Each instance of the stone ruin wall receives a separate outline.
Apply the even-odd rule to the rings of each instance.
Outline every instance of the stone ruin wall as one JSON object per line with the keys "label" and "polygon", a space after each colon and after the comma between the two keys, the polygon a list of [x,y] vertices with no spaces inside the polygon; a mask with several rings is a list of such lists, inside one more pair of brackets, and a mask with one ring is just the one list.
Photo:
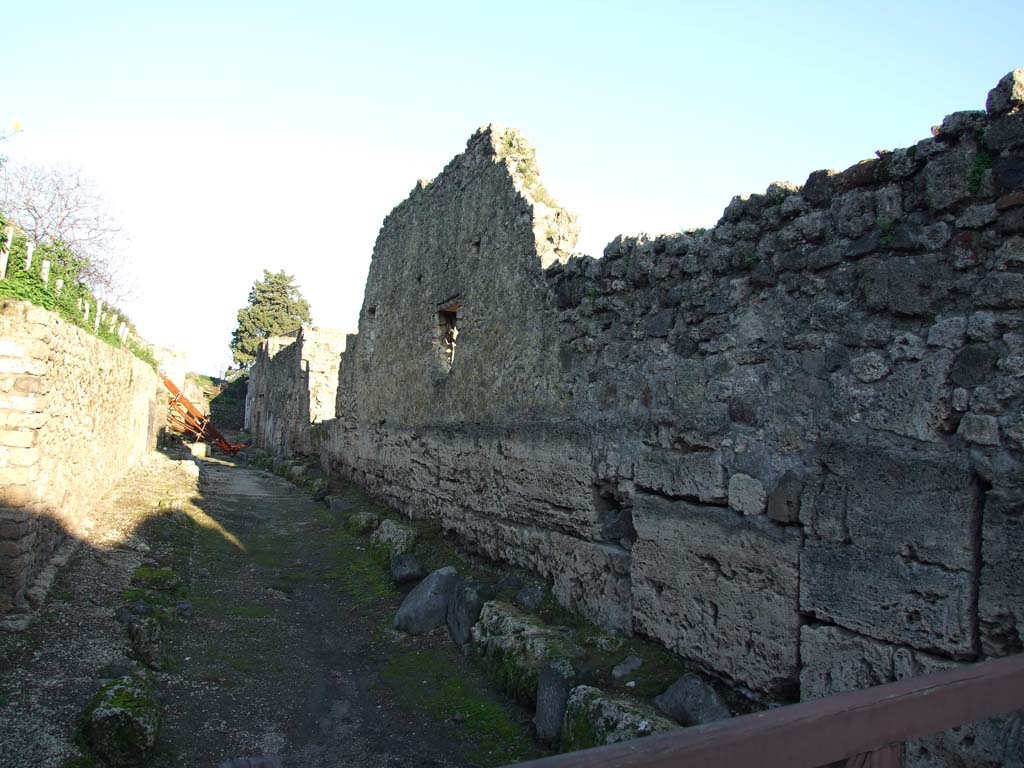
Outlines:
{"label": "stone ruin wall", "polygon": [[254,445],[282,454],[318,454],[322,439],[318,424],[334,417],[340,357],[345,348],[345,332],[330,329],[304,326],[289,334],[272,337],[261,343],[251,373],[246,398],[245,428],[252,432]]}
{"label": "stone ruin wall", "polygon": [[[735,198],[714,229],[655,238],[616,238],[601,259],[570,256],[576,226],[539,185],[532,150],[516,132],[493,127],[480,131],[435,180],[421,184],[386,218],[374,252],[359,324],[342,358],[336,420],[328,422],[322,462],[411,516],[434,518],[471,548],[549,576],[559,600],[605,626],[643,634],[735,683],[780,699],[812,698],[1024,649],[1024,111],[1024,71],[990,93],[988,111],[951,114],[931,137],[839,172],[815,171],[803,186],[773,184],[764,195]],[[959,745],[981,763],[1006,732],[985,739],[966,729]],[[442,332],[453,316],[460,334],[449,364]]]}
{"label": "stone ruin wall", "polygon": [[82,537],[92,507],[146,451],[153,449],[166,412],[165,391],[154,370],[126,350],[112,347],[52,313],[28,303],[8,300],[0,303],[0,491],[0,612],[21,607],[34,597],[31,588],[34,579],[65,536]]}

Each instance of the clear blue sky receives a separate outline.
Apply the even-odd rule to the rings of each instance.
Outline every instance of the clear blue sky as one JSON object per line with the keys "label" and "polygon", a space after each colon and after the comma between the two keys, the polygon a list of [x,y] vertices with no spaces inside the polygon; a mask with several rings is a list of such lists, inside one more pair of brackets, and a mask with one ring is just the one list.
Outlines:
{"label": "clear blue sky", "polygon": [[1007,70],[1024,65],[1024,2],[698,3],[339,3],[179,2],[35,2],[8,3],[1,20],[4,82],[0,125],[19,118],[25,129],[1,148],[13,161],[75,164],[97,181],[131,238],[128,253],[136,296],[124,306],[150,341],[188,350],[193,367],[214,374],[224,368],[235,313],[264,267],[295,273],[319,325],[354,327],[375,236],[385,215],[409,193],[417,178],[434,176],[481,123],[498,122],[519,128],[535,143],[545,183],[554,196],[581,217],[581,251],[596,255],[616,233],[660,232],[713,224],[733,194],[761,191],[774,179],[802,183],[812,169],[845,167],[882,149],[912,144],[951,111],[983,108],[986,92]]}

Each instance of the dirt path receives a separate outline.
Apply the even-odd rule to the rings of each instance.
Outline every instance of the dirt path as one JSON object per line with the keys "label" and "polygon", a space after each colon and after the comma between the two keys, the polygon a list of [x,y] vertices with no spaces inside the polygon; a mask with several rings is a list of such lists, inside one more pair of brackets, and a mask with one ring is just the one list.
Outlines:
{"label": "dirt path", "polygon": [[[486,766],[503,764],[539,755],[526,727],[527,715],[491,691],[477,670],[442,634],[415,639],[390,631],[390,620],[402,597],[366,548],[366,542],[288,482],[263,471],[212,460],[203,461],[198,493],[175,462],[156,456],[137,469],[109,499],[89,541],[63,570],[36,622],[25,633],[0,633],[0,764],[4,766],[61,766],[79,754],[75,733],[81,713],[102,682],[132,666],[125,630],[112,615],[127,599],[154,598],[137,569],[169,567],[184,584],[166,599],[169,605],[188,599],[192,615],[174,621],[162,671],[154,673],[164,718],[153,766],[214,766],[247,758],[264,758],[259,766]],[[374,507],[356,488],[336,487],[352,510]]]}

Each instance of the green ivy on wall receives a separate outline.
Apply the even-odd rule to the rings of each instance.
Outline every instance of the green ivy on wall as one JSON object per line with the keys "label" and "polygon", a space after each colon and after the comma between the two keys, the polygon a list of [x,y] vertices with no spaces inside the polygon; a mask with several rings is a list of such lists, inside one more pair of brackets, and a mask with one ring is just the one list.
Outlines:
{"label": "green ivy on wall", "polygon": [[[38,244],[34,250],[31,263],[27,269],[25,265],[28,241],[24,233],[16,228],[9,249],[6,277],[0,281],[0,298],[9,298],[27,301],[57,313],[65,319],[114,347],[124,347],[155,369],[156,361],[149,347],[136,337],[133,324],[116,308],[104,306],[101,324],[96,328],[95,315],[98,301],[80,280],[80,274],[85,264],[62,243]],[[8,246],[6,242],[8,221],[0,213],[0,251]],[[123,345],[117,331],[121,322],[125,323],[130,331]],[[42,275],[43,260],[51,262],[48,279],[44,281]],[[62,281],[61,291],[56,290],[57,281]]]}

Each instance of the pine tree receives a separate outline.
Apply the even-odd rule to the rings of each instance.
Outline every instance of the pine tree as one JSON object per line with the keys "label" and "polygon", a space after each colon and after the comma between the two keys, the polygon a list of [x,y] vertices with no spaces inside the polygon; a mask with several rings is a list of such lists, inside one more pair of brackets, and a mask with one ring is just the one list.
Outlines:
{"label": "pine tree", "polygon": [[270,336],[285,334],[296,330],[304,323],[310,323],[310,308],[308,302],[303,298],[294,282],[294,277],[282,271],[274,273],[264,269],[263,279],[255,282],[249,294],[247,306],[237,312],[238,325],[234,331],[230,345],[235,363],[242,369],[248,369],[254,362],[260,341]]}

